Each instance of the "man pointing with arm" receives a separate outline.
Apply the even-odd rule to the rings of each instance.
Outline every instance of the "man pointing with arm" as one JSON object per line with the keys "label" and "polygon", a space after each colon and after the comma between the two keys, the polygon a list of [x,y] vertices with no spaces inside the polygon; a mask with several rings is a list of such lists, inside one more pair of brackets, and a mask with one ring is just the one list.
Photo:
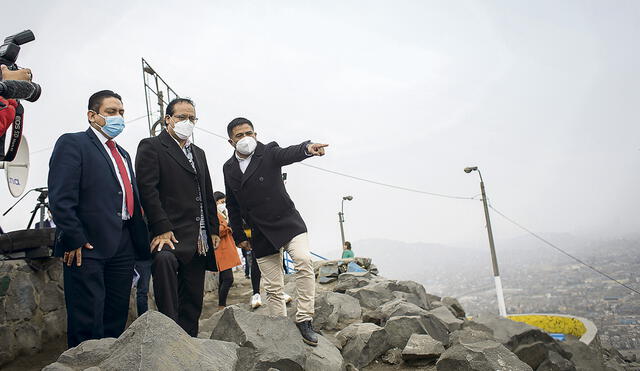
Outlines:
{"label": "man pointing with arm", "polygon": [[[306,226],[285,188],[282,178],[281,167],[301,161],[312,156],[323,156],[328,145],[308,142],[284,148],[279,147],[275,142],[264,144],[256,141],[256,134],[252,123],[244,118],[236,118],[230,122],[227,128],[230,143],[235,149],[234,154],[223,166],[227,199],[227,208],[236,244],[243,249],[250,249],[259,266],[265,285],[269,313],[274,316],[286,316],[286,307],[283,289],[284,285],[284,273],[282,263],[282,251],[286,250],[294,261],[298,302],[295,320],[305,343],[313,346],[317,345],[318,339],[311,325],[314,312],[315,278],[308,243]],[[243,218],[251,229],[252,236],[250,242],[241,226]]]}

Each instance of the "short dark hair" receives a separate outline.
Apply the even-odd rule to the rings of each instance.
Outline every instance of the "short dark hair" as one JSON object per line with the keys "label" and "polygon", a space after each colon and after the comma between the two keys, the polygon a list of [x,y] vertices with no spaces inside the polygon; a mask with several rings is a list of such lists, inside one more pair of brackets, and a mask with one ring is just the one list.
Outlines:
{"label": "short dark hair", "polygon": [[223,192],[217,191],[215,191],[213,195],[214,196],[214,200],[217,202],[218,200],[226,198],[226,196]]}
{"label": "short dark hair", "polygon": [[346,248],[350,250],[351,248],[351,243],[349,241],[345,241]]}
{"label": "short dark hair", "polygon": [[192,100],[188,98],[175,98],[167,105],[166,109],[165,114],[169,116],[173,116],[174,112],[174,108],[176,104],[183,103],[187,103],[191,105],[195,108],[195,104],[194,104],[193,100]]}
{"label": "short dark hair", "polygon": [[91,110],[97,113],[104,99],[110,97],[116,98],[122,102],[122,99],[120,95],[110,90],[102,90],[97,92],[90,96],[88,103],[88,110]]}
{"label": "short dark hair", "polygon": [[254,127],[250,120],[247,119],[242,117],[239,117],[234,119],[229,123],[227,127],[227,131],[229,138],[231,138],[233,131],[234,128],[241,125],[246,124],[250,125],[253,131]]}

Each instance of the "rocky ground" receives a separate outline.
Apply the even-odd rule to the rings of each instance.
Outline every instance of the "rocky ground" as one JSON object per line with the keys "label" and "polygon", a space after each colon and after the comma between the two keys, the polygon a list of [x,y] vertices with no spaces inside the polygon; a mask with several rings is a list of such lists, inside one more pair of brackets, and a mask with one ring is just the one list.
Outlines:
{"label": "rocky ground", "polygon": [[[122,369],[189,370],[391,370],[420,369],[444,371],[473,370],[537,370],[640,370],[640,366],[625,360],[615,351],[603,349],[596,343],[587,346],[576,339],[558,342],[542,331],[528,325],[493,316],[486,316],[468,319],[456,299],[438,297],[427,293],[422,285],[414,282],[389,280],[368,272],[346,272],[346,266],[331,263],[318,269],[319,281],[327,283],[318,285],[314,326],[322,335],[316,348],[304,344],[291,318],[296,303],[293,277],[287,277],[286,290],[295,299],[289,308],[289,318],[274,318],[267,316],[265,307],[252,311],[248,306],[251,284],[242,277],[237,278],[238,285],[232,289],[231,303],[238,303],[218,312],[215,301],[208,297],[198,338],[190,338],[172,321],[158,312],[151,311],[136,320],[120,338],[88,341],[64,353],[44,370],[118,370]],[[361,261],[360,265],[375,271],[368,260]]]}

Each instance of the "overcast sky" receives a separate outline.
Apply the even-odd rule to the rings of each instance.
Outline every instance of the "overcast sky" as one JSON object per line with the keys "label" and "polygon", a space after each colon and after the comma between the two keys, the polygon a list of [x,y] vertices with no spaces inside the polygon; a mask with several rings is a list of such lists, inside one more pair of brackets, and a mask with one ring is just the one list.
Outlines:
{"label": "overcast sky", "polygon": [[[26,1],[4,4],[1,37],[30,28],[37,40],[23,46],[18,63],[33,69],[35,80],[44,87],[39,102],[25,104],[25,131],[32,153],[28,188],[45,186],[51,147],[62,133],[86,130],[86,101],[95,90],[112,89],[123,96],[127,120],[146,114],[140,57],[144,57],[179,95],[194,98],[200,127],[224,135],[227,122],[240,115],[252,119],[260,141],[291,145],[309,139],[330,144],[326,157],[308,159],[309,164],[376,181],[432,192],[475,197],[479,192],[479,176],[462,172],[464,166],[480,166],[493,206],[529,228],[542,233],[557,232],[596,237],[628,235],[639,231],[640,129],[637,121],[640,111],[640,55],[637,44],[640,34],[640,3],[633,1],[310,1],[220,2],[111,1],[102,3],[82,1]],[[287,168],[288,190],[309,227],[312,250],[333,256],[339,253],[340,235],[337,218],[342,195],[354,195],[354,200],[345,204],[347,240],[381,237],[410,242],[487,244],[481,202],[439,198],[361,182],[294,164]],[[196,143],[206,151],[215,189],[223,189],[222,165],[232,154],[232,147],[221,139],[196,131]],[[4,230],[24,229],[37,195],[33,194],[0,222]],[[130,124],[117,139],[134,157],[138,142],[149,134],[146,119]],[[493,213],[494,233],[499,240],[523,233]],[[5,185],[0,185],[1,213],[14,202]]]}

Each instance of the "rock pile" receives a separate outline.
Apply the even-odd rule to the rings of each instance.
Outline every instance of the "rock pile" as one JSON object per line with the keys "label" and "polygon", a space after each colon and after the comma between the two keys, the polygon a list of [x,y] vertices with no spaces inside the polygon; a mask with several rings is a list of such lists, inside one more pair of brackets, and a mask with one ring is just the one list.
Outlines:
{"label": "rock pile", "polygon": [[290,370],[427,369],[441,371],[473,371],[477,370],[524,371],[634,370],[635,366],[614,352],[606,351],[572,340],[558,342],[538,328],[496,316],[483,316],[472,319],[467,318],[464,310],[456,299],[428,294],[422,285],[415,282],[390,280],[380,277],[368,270],[358,272],[345,270],[338,264],[337,272],[319,266],[317,271],[335,275],[335,280],[318,286],[314,327],[322,333],[317,348],[304,344],[292,319],[293,309],[289,308],[290,317],[277,318],[269,317],[264,309],[252,311],[245,305],[230,306],[201,322],[200,338],[191,338],[166,316],[152,311],[137,319],[120,338],[88,341],[62,354],[56,363],[48,366],[45,370],[124,369],[169,370]]}

